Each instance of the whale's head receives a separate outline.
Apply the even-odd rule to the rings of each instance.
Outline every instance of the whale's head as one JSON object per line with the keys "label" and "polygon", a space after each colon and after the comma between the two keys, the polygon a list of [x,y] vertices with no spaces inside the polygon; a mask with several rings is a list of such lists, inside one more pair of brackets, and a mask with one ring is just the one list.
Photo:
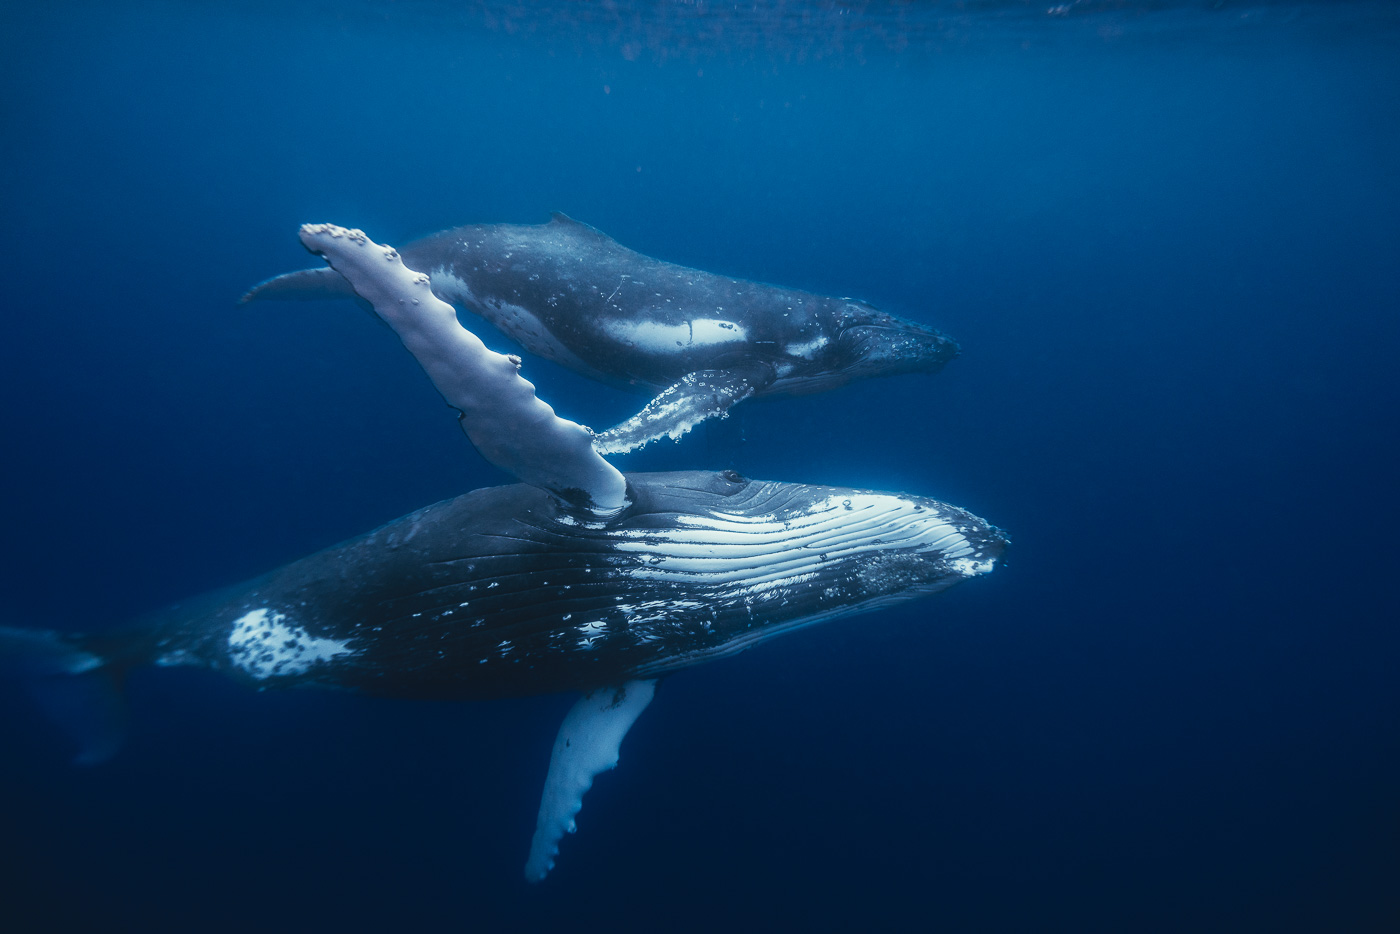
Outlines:
{"label": "whale's head", "polygon": [[848,379],[919,372],[935,373],[959,354],[959,346],[954,340],[934,328],[887,313],[865,303],[848,301],[838,313],[833,347],[836,362]]}
{"label": "whale's head", "polygon": [[937,329],[882,311],[864,302],[843,299],[825,307],[819,315],[820,331],[815,337],[805,330],[785,346],[785,368],[780,368],[778,380],[766,394],[798,395],[828,390],[867,377],[936,372],[959,353],[958,343]]}

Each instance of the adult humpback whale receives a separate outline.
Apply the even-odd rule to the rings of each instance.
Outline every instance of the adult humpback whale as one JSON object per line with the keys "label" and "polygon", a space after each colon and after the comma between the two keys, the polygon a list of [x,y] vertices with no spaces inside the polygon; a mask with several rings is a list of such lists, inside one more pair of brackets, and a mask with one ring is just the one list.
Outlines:
{"label": "adult humpback whale", "polygon": [[[0,654],[21,658],[42,678],[106,691],[126,669],[139,664],[203,666],[261,688],[319,684],[388,697],[475,699],[566,690],[585,692],[564,719],[554,746],[526,869],[529,880],[544,879],[595,775],[615,765],[621,739],[650,700],[658,676],[733,653],[795,628],[932,593],[992,570],[1007,541],[998,530],[960,508],[914,496],[746,479],[734,473],[621,474],[595,451],[589,430],[555,415],[518,373],[520,359],[488,351],[391,248],[374,245],[362,232],[312,224],[301,229],[303,244],[326,258],[394,330],[459,417],[460,424],[482,454],[524,483],[480,490],[431,506],[239,586],[118,630],[87,635],[0,628]],[[90,732],[84,758],[94,762],[114,752],[117,737],[109,719]]]}
{"label": "adult humpback whale", "polygon": [[[703,419],[723,414],[743,398],[809,393],[836,387],[858,378],[913,372],[935,372],[959,352],[955,342],[932,328],[883,312],[866,303],[734,279],[653,259],[626,248],[594,228],[557,213],[544,225],[482,225],[453,228],[408,244],[401,251],[408,265],[429,274],[436,297],[479,315],[529,351],[589,377],[656,395],[638,415],[597,436],[600,453],[622,453],[664,436],[678,438]],[[350,285],[332,269],[323,268],[280,275],[253,288],[242,299],[354,297]]]}

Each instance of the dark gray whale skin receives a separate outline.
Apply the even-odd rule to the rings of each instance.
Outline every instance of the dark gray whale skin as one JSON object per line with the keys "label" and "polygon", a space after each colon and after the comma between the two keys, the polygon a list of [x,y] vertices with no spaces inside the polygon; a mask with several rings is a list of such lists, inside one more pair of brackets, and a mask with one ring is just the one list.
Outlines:
{"label": "dark gray whale skin", "polygon": [[[681,413],[648,412],[648,430],[633,429],[634,436],[676,434],[678,420],[694,421],[719,414],[741,398],[809,393],[834,388],[859,378],[938,370],[958,353],[957,343],[933,328],[883,312],[866,303],[726,277],[650,258],[627,248],[593,228],[557,213],[546,225],[469,225],[437,233],[399,248],[406,266],[429,274],[436,296],[483,318],[530,352],[605,383],[655,394],[671,387],[671,398],[703,396],[686,403]],[[348,284],[333,269],[323,268],[278,276],[253,288],[242,300],[355,296]]]}
{"label": "dark gray whale skin", "polygon": [[479,699],[593,688],[661,674],[738,651],[793,628],[933,593],[990,570],[1007,543],[1000,531],[961,509],[918,497],[744,479],[731,471],[627,475],[634,506],[609,523],[583,521],[538,488],[520,485],[482,489],[425,508],[354,539],[287,565],[267,575],[133,625],[93,637],[65,636],[72,648],[95,655],[114,671],[149,663],[209,667],[260,688],[311,684],[397,698]]}

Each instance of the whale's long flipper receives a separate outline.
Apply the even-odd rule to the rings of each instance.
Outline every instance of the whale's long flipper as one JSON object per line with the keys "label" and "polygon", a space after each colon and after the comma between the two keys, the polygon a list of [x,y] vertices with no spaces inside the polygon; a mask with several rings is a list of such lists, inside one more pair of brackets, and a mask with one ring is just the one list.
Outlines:
{"label": "whale's long flipper", "polygon": [[239,300],[240,304],[269,299],[280,300],[323,300],[337,298],[358,298],[353,288],[335,269],[324,268],[304,270],[284,274],[265,280],[251,288]]}
{"label": "whale's long flipper", "polygon": [[494,353],[460,324],[453,308],[433,295],[428,275],[407,269],[394,248],[373,243],[361,232],[327,224],[303,225],[299,237],[308,250],[325,258],[397,334],[450,406],[459,409],[462,428],[485,458],[527,483],[549,491],[567,503],[603,516],[618,514],[629,503],[624,476],[593,450],[594,434],[580,424],[558,417],[552,408],[535,396],[534,386],[519,375],[520,358]]}
{"label": "whale's long flipper", "polygon": [[772,368],[763,363],[740,368],[692,372],[660,393],[636,415],[596,436],[595,447],[601,454],[625,453],[642,447],[665,436],[677,440],[698,424],[710,418],[726,415],[729,408],[771,384],[775,377]]}
{"label": "whale's long flipper", "polygon": [[635,680],[618,687],[595,690],[584,695],[567,714],[556,737],[525,872],[527,882],[542,881],[553,867],[562,837],[576,830],[575,817],[581,808],[583,795],[588,791],[597,775],[616,766],[621,742],[629,729],[653,698],[655,680]]}

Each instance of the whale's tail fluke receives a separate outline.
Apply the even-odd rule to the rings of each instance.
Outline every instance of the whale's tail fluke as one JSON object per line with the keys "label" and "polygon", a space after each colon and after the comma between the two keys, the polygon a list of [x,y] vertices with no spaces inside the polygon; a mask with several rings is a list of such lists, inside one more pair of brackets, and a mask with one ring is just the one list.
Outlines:
{"label": "whale's tail fluke", "polygon": [[126,712],[121,690],[122,670],[84,646],[84,637],[47,630],[27,629],[0,626],[0,667],[18,673],[27,683],[43,711],[71,736],[79,750],[74,760],[77,764],[94,765],[110,759],[121,746],[126,730]]}
{"label": "whale's tail fluke", "polygon": [[256,285],[240,298],[240,305],[262,300],[320,300],[338,298],[359,299],[347,280],[332,268],[324,267],[288,273],[268,279]]}

